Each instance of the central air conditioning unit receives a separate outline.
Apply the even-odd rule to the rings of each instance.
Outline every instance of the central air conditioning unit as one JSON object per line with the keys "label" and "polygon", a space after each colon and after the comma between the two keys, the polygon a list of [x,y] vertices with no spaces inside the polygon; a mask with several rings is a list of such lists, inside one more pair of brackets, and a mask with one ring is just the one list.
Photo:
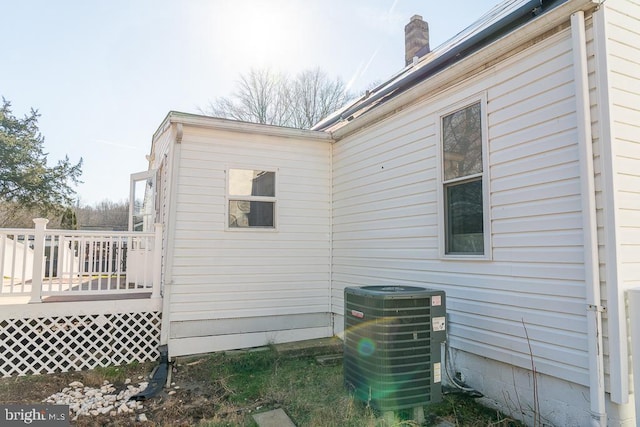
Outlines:
{"label": "central air conditioning unit", "polygon": [[444,291],[408,286],[366,286],[345,288],[344,339],[344,379],[346,387],[352,391],[356,398],[383,412],[419,407],[442,401],[441,380],[442,371],[441,358],[441,344],[446,337],[445,324],[446,308]]}

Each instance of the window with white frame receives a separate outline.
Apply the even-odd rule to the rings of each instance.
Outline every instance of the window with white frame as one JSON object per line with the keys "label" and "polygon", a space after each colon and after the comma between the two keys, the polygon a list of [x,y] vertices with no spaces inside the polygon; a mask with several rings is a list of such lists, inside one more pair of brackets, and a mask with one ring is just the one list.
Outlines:
{"label": "window with white frame", "polygon": [[482,113],[481,102],[476,102],[442,117],[441,122],[442,156],[442,190],[444,209],[444,255],[485,255],[485,218],[483,198],[483,156]]}
{"label": "window with white frame", "polygon": [[232,229],[249,228],[275,228],[276,190],[276,173],[272,171],[243,169],[228,169],[228,227]]}

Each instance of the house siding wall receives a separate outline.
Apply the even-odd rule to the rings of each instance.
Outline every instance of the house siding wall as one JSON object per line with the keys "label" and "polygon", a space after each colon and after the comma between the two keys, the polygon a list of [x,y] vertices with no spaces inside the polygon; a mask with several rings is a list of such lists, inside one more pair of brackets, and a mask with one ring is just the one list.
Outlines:
{"label": "house siding wall", "polygon": [[620,278],[625,288],[640,286],[640,170],[638,166],[640,162],[640,3],[627,0],[619,0],[606,3],[609,23],[607,30],[609,37],[610,93],[612,108],[611,114],[613,118],[612,128],[613,144],[615,144],[615,168],[617,183],[618,219],[620,228],[619,239],[619,251],[621,265]]}
{"label": "house siding wall", "polygon": [[[332,335],[329,305],[330,234],[330,143],[323,141],[299,140],[246,133],[223,131],[185,126],[180,153],[180,162],[176,191],[176,206],[170,306],[170,356],[262,345],[269,343]],[[277,170],[277,230],[227,230],[225,208],[226,198],[226,169],[235,168]],[[234,323],[238,328],[222,327]]]}
{"label": "house siding wall", "polygon": [[[608,309],[603,315],[605,366],[605,385],[615,401],[625,402],[630,388],[630,360],[627,345],[627,310],[625,306],[624,291],[640,285],[640,172],[638,168],[640,160],[640,59],[640,5],[637,1],[621,0],[610,0],[603,5],[603,31],[605,35],[600,42],[600,49],[606,49],[606,64],[608,68],[603,67],[604,61],[590,61],[592,101],[593,118],[608,118],[600,109],[609,109],[609,122],[594,121],[593,129],[596,172],[596,192],[598,207],[598,229],[601,285],[604,305]],[[605,101],[608,105],[597,105],[600,93],[606,93]],[[609,169],[607,177],[603,177],[602,167]],[[617,283],[617,294],[613,283],[606,283],[614,278]],[[597,87],[599,83],[604,81],[608,87]],[[612,181],[607,187],[606,178]]]}
{"label": "house siding wall", "polygon": [[171,180],[172,168],[172,153],[176,136],[175,128],[171,127],[164,132],[160,134],[153,144],[151,155],[152,161],[150,165],[150,169],[155,169],[159,172],[156,177],[156,222],[163,224],[162,237],[162,255],[161,282],[164,287],[166,279],[166,268],[169,243],[169,207],[172,191],[172,185],[174,185]]}
{"label": "house siding wall", "polygon": [[[570,29],[559,33],[441,95],[427,99],[367,129],[338,142],[334,147],[333,210],[333,312],[340,317],[343,312],[343,290],[345,286],[392,284],[420,285],[445,290],[448,296],[449,340],[452,347],[524,368],[531,366],[530,346],[539,372],[583,385],[588,384],[584,273],[580,185]],[[438,239],[443,227],[438,218],[438,183],[436,172],[437,129],[442,111],[465,99],[473,100],[474,94],[487,96],[487,112],[492,259],[487,261],[444,260],[439,257]]]}

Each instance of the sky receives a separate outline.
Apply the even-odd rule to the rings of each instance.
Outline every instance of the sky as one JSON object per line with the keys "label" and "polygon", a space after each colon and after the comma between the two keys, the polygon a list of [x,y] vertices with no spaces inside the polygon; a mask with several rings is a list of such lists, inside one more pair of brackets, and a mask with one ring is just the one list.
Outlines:
{"label": "sky", "polygon": [[50,166],[67,155],[73,163],[83,158],[82,184],[76,187],[79,205],[94,204],[104,200],[121,201],[129,199],[129,174],[146,170],[152,135],[170,110],[199,114],[215,98],[232,95],[237,79],[252,68],[268,68],[293,75],[301,71],[319,67],[331,77],[340,77],[353,93],[360,93],[374,82],[382,82],[404,67],[404,27],[416,13],[428,22],[432,49],[454,36],[494,6],[498,0],[90,0],[0,0],[0,95],[11,102],[14,115],[22,117],[33,108],[40,112],[39,126]]}

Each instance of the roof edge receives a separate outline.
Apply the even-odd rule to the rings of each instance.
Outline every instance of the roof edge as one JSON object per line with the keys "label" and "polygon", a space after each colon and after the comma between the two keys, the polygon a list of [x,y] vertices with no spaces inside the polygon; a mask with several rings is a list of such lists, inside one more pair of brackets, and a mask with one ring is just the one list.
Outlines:
{"label": "roof edge", "polygon": [[334,142],[331,134],[323,131],[293,128],[227,119],[176,111],[170,111],[163,120],[153,136],[153,142],[173,124],[180,124],[187,126],[204,128],[235,132],[249,133],[288,138]]}
{"label": "roof edge", "polygon": [[[424,69],[419,73],[411,73],[399,79],[390,90],[388,86],[383,89],[384,93],[372,101],[382,101],[374,108],[368,111],[366,109],[367,105],[353,105],[345,110],[352,115],[348,118],[343,117],[328,123],[319,122],[313,129],[331,132],[333,138],[337,141],[367,125],[370,121],[374,121],[386,116],[399,108],[400,104],[405,105],[414,101],[424,95],[424,91],[416,90],[437,81],[442,85],[445,72],[451,68],[459,70],[461,64],[465,64],[470,61],[477,62],[493,56],[494,51],[504,51],[504,45],[505,41],[530,39],[533,35],[544,31],[559,24],[563,20],[568,19],[570,14],[578,10],[585,10],[598,6],[598,0],[555,0],[559,2],[545,14],[536,17],[538,22],[543,22],[542,28],[539,32],[531,31],[529,26],[537,21],[533,19],[493,41],[487,45],[481,46],[471,53],[459,58],[441,69],[434,70],[433,74]],[[353,117],[359,110],[364,110],[363,114]]]}

